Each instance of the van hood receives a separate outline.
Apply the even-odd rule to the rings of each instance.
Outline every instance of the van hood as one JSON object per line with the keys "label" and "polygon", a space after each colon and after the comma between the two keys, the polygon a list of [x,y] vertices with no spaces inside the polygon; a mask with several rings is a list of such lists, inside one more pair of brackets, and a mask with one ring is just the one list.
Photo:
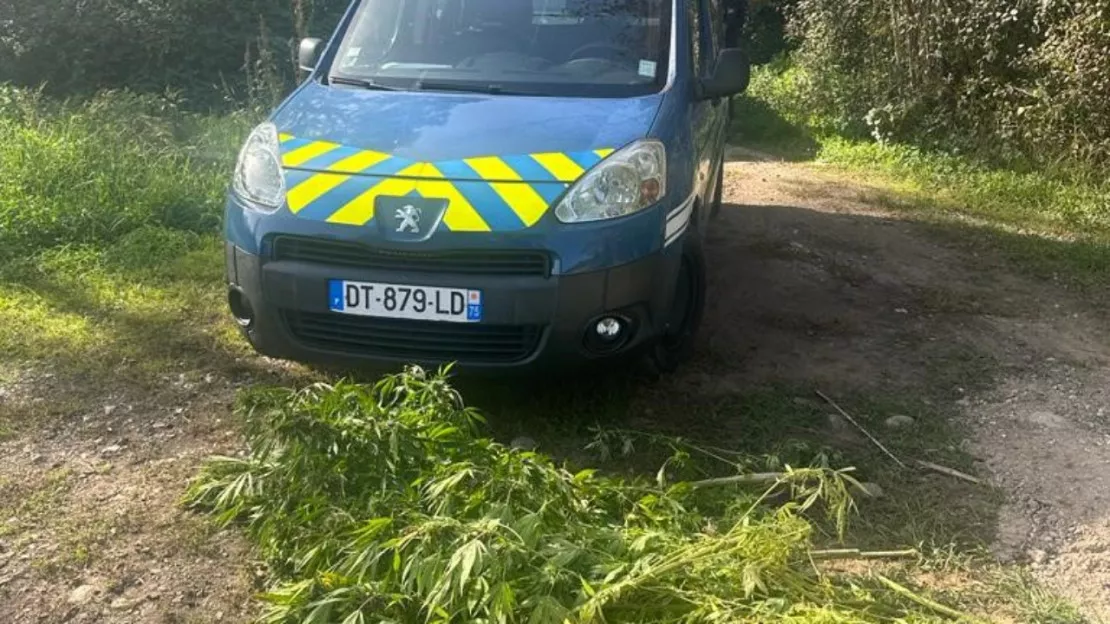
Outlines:
{"label": "van hood", "polygon": [[[376,91],[328,87],[310,82],[273,116],[281,144],[288,208],[298,218],[358,226],[377,221],[382,238],[397,240],[405,226],[389,220],[400,210],[421,210],[436,226],[421,231],[427,237],[442,228],[454,232],[493,232],[522,230],[536,225],[572,184],[616,150],[648,134],[662,100],[662,95],[625,99],[598,99],[504,96],[445,93]],[[402,197],[404,205],[392,205]]]}
{"label": "van hood", "polygon": [[[662,100],[662,94],[633,98],[581,98],[539,97],[433,92],[378,91],[323,85],[309,82],[275,114],[273,121],[286,139],[294,138],[299,146],[309,142],[326,142],[357,150],[368,150],[415,162],[449,161],[486,156],[501,157],[545,153],[573,153],[615,150],[648,134]],[[307,168],[315,168],[309,163],[301,163]]]}

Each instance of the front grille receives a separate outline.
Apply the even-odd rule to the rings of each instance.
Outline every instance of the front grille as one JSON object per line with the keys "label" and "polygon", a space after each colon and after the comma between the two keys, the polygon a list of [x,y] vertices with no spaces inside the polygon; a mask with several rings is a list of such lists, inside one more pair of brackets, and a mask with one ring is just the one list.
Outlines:
{"label": "front grille", "polygon": [[550,271],[550,257],[546,252],[522,250],[467,250],[436,252],[417,252],[376,249],[361,244],[334,240],[285,236],[280,236],[273,240],[273,259],[278,260],[290,260],[380,270],[481,275],[549,277]]}
{"label": "front grille", "polygon": [[535,352],[543,329],[538,326],[504,326],[373,318],[329,313],[314,313],[286,310],[282,315],[291,334],[304,345],[322,349],[369,356],[430,361],[457,361],[463,363],[509,363],[525,359]]}

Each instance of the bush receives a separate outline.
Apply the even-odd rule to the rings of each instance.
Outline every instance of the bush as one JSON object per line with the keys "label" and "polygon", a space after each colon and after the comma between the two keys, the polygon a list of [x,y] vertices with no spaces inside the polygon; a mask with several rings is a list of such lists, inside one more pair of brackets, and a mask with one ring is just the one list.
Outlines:
{"label": "bush", "polygon": [[1046,4],[1046,33],[1044,41],[1032,54],[1032,62],[1040,76],[1029,105],[1015,111],[1016,125],[1027,129],[1026,139],[1032,143],[1049,146],[1055,156],[1110,165],[1110,0],[1088,0],[1084,2],[1069,3],[1055,2]]}
{"label": "bush", "polygon": [[1110,50],[1110,0],[1048,1],[1031,0],[1003,3],[986,0],[950,0],[943,2],[916,0],[799,0],[790,29],[801,45],[793,59],[806,80],[791,108],[811,111],[824,120],[823,126],[851,136],[871,136],[881,141],[909,141],[925,146],[973,153],[1008,164],[1027,162],[1044,166],[1063,160],[1096,167],[1110,165],[1110,119],[1106,103],[1110,93],[1110,64],[1105,61]]}
{"label": "bush", "polygon": [[0,160],[0,261],[55,246],[71,244],[107,245],[146,225],[201,233],[218,231],[224,191],[232,168],[237,146],[248,123],[246,116],[204,117],[179,111],[172,100],[119,92],[105,93],[82,103],[55,103],[35,92],[0,87]]}
{"label": "bush", "polygon": [[539,454],[510,449],[481,436],[482,417],[464,405],[444,379],[415,368],[370,387],[351,384],[252,392],[243,396],[237,411],[244,419],[250,451],[244,458],[213,458],[187,493],[188,504],[216,513],[222,522],[242,522],[261,549],[276,582],[264,596],[267,622],[533,622],[619,622],[860,621],[904,617],[913,605],[865,580],[849,581],[817,573],[809,556],[813,527],[804,512],[822,501],[841,522],[851,507],[846,488],[855,482],[842,473],[816,468],[790,471],[763,494],[735,486],[700,487],[671,478],[690,457],[681,447],[654,479],[605,477],[590,469],[572,473]]}

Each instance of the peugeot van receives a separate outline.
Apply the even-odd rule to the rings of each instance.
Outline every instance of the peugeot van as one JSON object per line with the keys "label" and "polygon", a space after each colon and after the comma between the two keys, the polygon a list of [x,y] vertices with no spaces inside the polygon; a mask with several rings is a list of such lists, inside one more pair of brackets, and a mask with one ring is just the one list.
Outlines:
{"label": "peugeot van", "polygon": [[355,0],[330,39],[301,42],[302,84],[248,138],[238,160],[226,208],[226,257],[230,308],[247,339],[261,353],[278,358],[343,365],[454,364],[463,369],[498,371],[564,368],[628,358],[649,362],[658,371],[672,371],[688,353],[707,297],[702,243],[722,199],[723,159],[730,97],[746,89],[750,69],[743,50],[724,46],[725,17],[720,0]]}

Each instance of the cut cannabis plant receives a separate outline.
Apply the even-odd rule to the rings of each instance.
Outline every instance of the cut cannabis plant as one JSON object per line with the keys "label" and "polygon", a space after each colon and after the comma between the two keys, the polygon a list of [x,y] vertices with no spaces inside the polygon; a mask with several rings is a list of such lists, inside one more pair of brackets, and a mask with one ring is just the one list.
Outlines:
{"label": "cut cannabis plant", "polygon": [[763,493],[731,485],[704,487],[658,478],[614,478],[589,469],[572,473],[541,454],[511,449],[482,436],[483,418],[465,405],[444,376],[413,368],[369,386],[348,383],[246,392],[237,407],[245,421],[249,452],[244,458],[212,457],[186,495],[188,505],[213,512],[221,523],[242,523],[259,546],[272,575],[263,620],[275,623],[477,622],[481,623],[822,621],[851,622],[904,617],[900,599],[821,575],[809,558],[812,525],[805,512],[818,505],[841,520],[852,510],[848,475],[825,468],[789,469]]}

